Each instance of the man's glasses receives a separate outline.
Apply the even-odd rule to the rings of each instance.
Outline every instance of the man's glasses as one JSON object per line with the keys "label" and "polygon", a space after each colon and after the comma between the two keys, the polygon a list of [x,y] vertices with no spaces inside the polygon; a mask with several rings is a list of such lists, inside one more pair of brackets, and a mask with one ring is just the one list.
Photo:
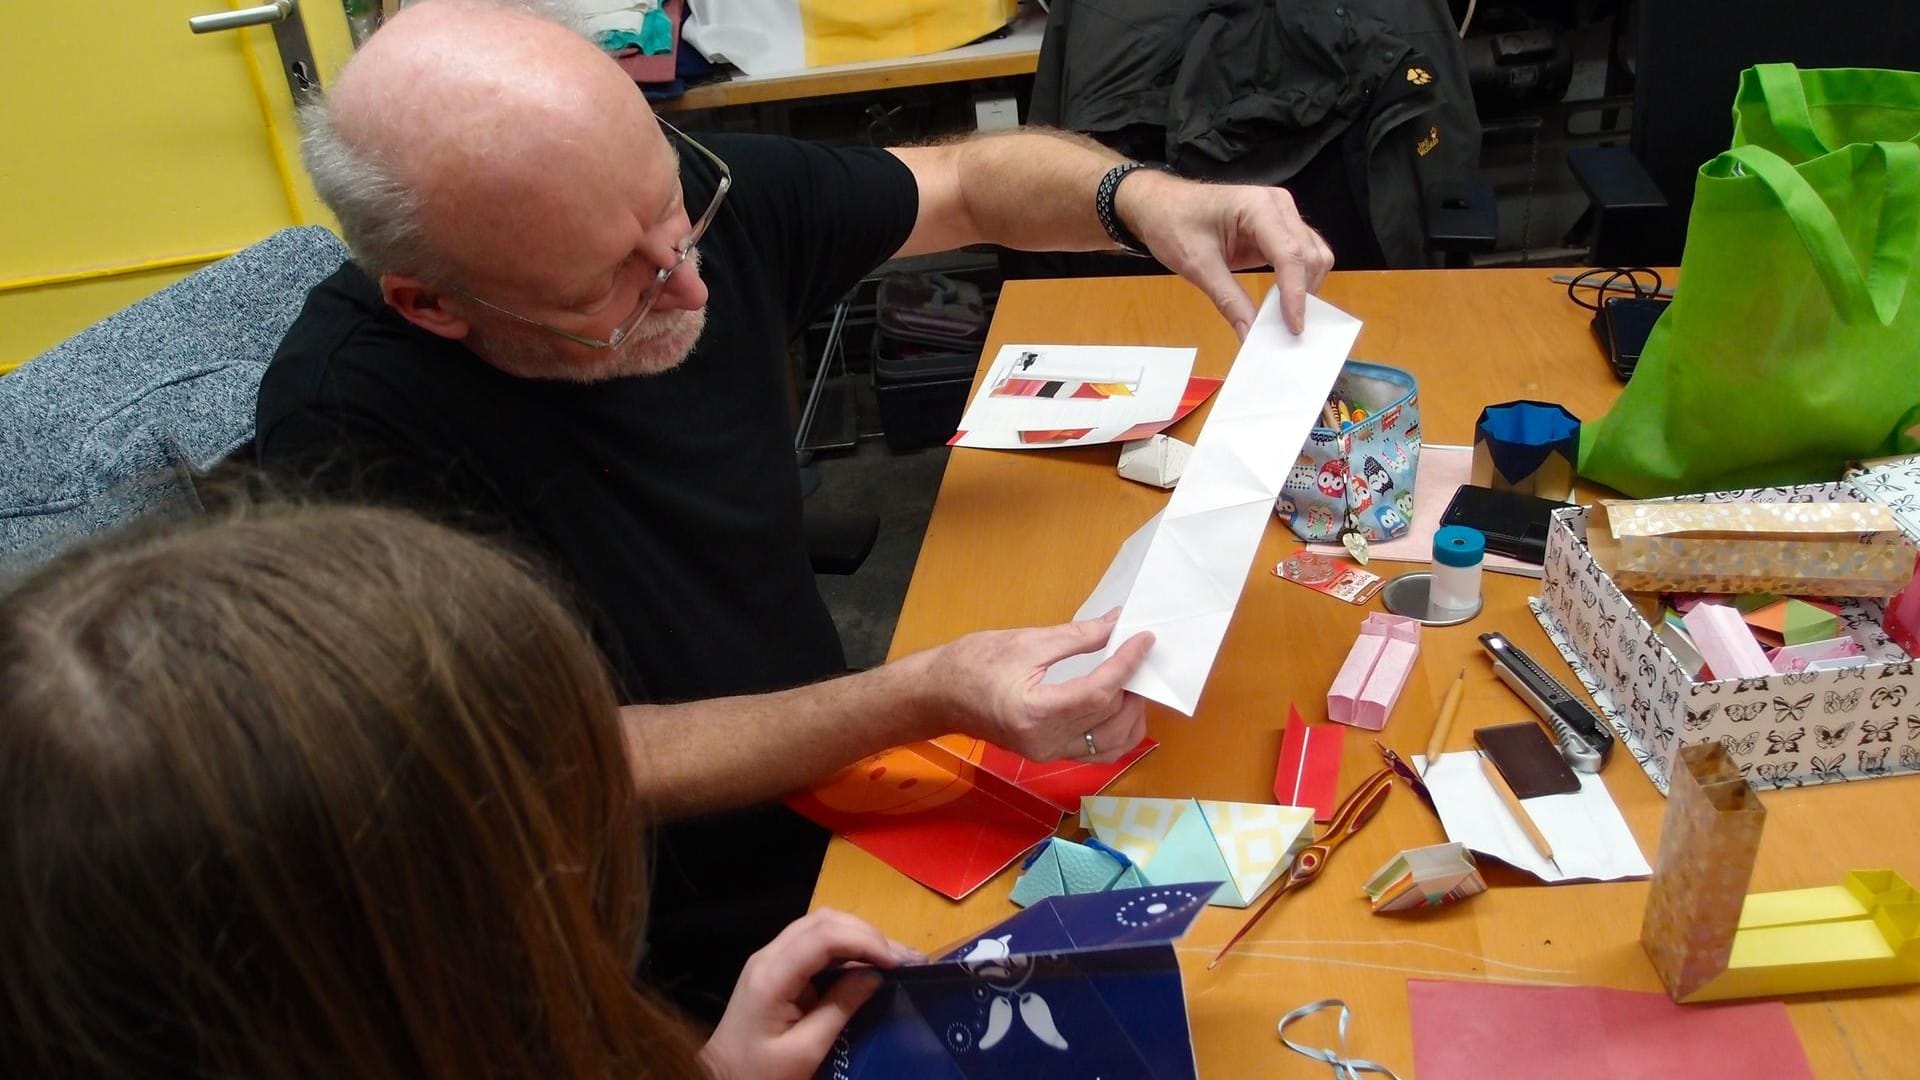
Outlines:
{"label": "man's glasses", "polygon": [[670,264],[657,268],[651,282],[641,291],[635,310],[621,321],[606,339],[588,337],[533,319],[455,286],[450,286],[449,290],[487,308],[586,347],[603,350],[616,348],[630,336],[636,326],[648,315],[670,279],[693,255],[697,246],[714,219],[731,185],[731,170],[720,157],[666,121],[660,120],[660,125],[709,161],[719,174],[712,202],[693,224],[690,234],[675,247],[676,256]]}

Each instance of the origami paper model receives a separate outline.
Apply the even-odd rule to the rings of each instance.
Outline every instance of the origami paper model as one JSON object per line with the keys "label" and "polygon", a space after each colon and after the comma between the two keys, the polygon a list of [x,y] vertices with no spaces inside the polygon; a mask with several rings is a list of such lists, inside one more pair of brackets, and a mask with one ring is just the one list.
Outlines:
{"label": "origami paper model", "polygon": [[1310,807],[1314,812],[1314,821],[1326,822],[1333,816],[1339,800],[1337,788],[1345,729],[1336,725],[1306,725],[1296,707],[1290,704],[1273,790],[1276,802],[1282,805]]}
{"label": "origami paper model", "polygon": [[1359,320],[1309,295],[1304,333],[1293,335],[1282,322],[1277,289],[1265,298],[1212,409],[1186,470],[1164,510],[1126,541],[1085,605],[1081,617],[1095,617],[1117,606],[1122,609],[1106,650],[1055,663],[1046,679],[1057,682],[1088,672],[1138,631],[1151,629],[1157,638],[1145,661],[1125,686],[1133,692],[1190,716],[1194,713],[1277,498],[1301,446],[1306,443],[1360,328]]}
{"label": "origami paper model", "polygon": [[1337,722],[1369,730],[1380,730],[1388,719],[1418,655],[1420,624],[1417,619],[1376,612],[1365,617],[1355,642],[1328,692],[1328,717]]}
{"label": "origami paper model", "polygon": [[1470,852],[1460,843],[1443,843],[1403,851],[1378,870],[1363,886],[1375,914],[1442,906],[1463,900],[1486,890],[1486,885]]}
{"label": "origami paper model", "polygon": [[1133,863],[1123,854],[1095,840],[1080,843],[1056,837],[1037,847],[1022,866],[1022,874],[1015,883],[1009,900],[1023,908],[1050,896],[1073,895],[1147,886],[1148,882]]}
{"label": "origami paper model", "polygon": [[1571,492],[1579,441],[1580,420],[1560,405],[1536,401],[1522,400],[1485,407],[1476,422],[1471,483],[1475,486],[1519,492],[1553,500],[1565,500]]}
{"label": "origami paper model", "polygon": [[1836,637],[1804,644],[1783,646],[1769,653],[1767,658],[1777,673],[1794,673],[1810,670],[1824,670],[1853,665],[1861,665],[1871,662],[1863,646],[1852,637]]}
{"label": "origami paper model", "polygon": [[1124,478],[1164,489],[1174,488],[1183,473],[1193,451],[1193,446],[1163,434],[1156,434],[1144,439],[1123,443],[1117,466],[1119,475]]}
{"label": "origami paper model", "polygon": [[1193,1078],[1196,1074],[1182,978],[1173,943],[1184,933],[1219,883],[1210,881],[1047,898],[927,962],[886,971],[884,985],[852,1019],[816,1075],[834,1080],[1031,1078],[1036,1076]]}
{"label": "origami paper model", "polygon": [[1158,744],[1150,738],[1113,764],[1069,760],[1040,764],[976,738],[953,735],[900,747],[860,760],[787,802],[792,809],[845,838],[922,884],[956,900],[968,894],[1057,830],[1064,814],[1077,810],[1081,797],[1100,790]]}
{"label": "origami paper model", "polygon": [[1248,907],[1287,870],[1295,854],[1313,840],[1311,808],[1189,799],[1089,796],[1081,801],[1081,824],[1107,845],[1122,852],[1139,867],[1147,881],[1158,884],[1214,879],[1224,882],[1210,901],[1219,906]]}
{"label": "origami paper model", "polygon": [[1746,623],[1734,608],[1722,604],[1700,603],[1686,613],[1683,622],[1694,647],[1704,659],[1711,678],[1751,678],[1773,674],[1773,667]]}
{"label": "origami paper model", "polygon": [[1766,812],[1721,743],[1702,743],[1683,747],[1671,778],[1659,854],[1642,929],[1642,943],[1673,1000],[1685,1004],[1920,982],[1920,891],[1890,870],[1862,870],[1849,873],[1842,885],[1746,895]]}
{"label": "origami paper model", "polygon": [[1889,597],[1900,591],[1914,575],[1915,548],[1888,507],[1875,503],[1844,501],[1801,503],[1750,501],[1600,500],[1587,517],[1587,552],[1621,590],[1647,592],[1767,593],[1805,597]]}
{"label": "origami paper model", "polygon": [[1747,624],[1757,632],[1764,632],[1780,644],[1792,646],[1824,641],[1837,637],[1841,631],[1840,611],[1837,607],[1793,598],[1782,599],[1772,598],[1770,602],[1757,606],[1735,604]]}

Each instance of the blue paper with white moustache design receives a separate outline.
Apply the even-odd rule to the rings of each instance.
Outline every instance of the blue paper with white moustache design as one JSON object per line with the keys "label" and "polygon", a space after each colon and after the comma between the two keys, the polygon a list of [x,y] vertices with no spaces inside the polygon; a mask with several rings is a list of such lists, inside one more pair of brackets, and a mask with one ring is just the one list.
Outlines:
{"label": "blue paper with white moustache design", "polygon": [[1195,1073],[1181,974],[1173,944],[1202,910],[1220,883],[1207,882],[1050,897],[974,936],[931,962],[893,969],[880,991],[854,1016],[816,1075],[841,1080],[910,1076],[918,1079],[1040,1076],[1191,1078]]}
{"label": "blue paper with white moustache design", "polygon": [[1410,527],[1419,450],[1421,443],[1417,385],[1411,374],[1393,367],[1349,360],[1335,381],[1334,397],[1366,411],[1366,418],[1340,431],[1318,426],[1309,435],[1276,503],[1276,514],[1301,539],[1311,541],[1336,541],[1350,519],[1372,543],[1404,537]]}

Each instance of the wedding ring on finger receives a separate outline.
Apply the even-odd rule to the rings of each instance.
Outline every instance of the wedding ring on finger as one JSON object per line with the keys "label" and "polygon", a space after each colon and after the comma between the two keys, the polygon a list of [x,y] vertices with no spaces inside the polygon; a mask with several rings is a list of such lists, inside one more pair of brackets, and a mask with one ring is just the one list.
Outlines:
{"label": "wedding ring on finger", "polygon": [[1099,751],[1091,730],[1083,733],[1083,739],[1085,743],[1087,757],[1092,758],[1098,756]]}

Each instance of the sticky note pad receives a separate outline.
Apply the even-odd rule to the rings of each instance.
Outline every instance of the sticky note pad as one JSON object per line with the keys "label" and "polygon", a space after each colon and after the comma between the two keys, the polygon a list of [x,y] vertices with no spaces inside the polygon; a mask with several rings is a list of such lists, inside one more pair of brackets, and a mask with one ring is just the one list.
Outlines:
{"label": "sticky note pad", "polygon": [[1546,795],[1566,794],[1580,791],[1580,782],[1561,756],[1558,749],[1538,724],[1530,721],[1477,729],[1474,734],[1476,743],[1499,770],[1516,797],[1523,799]]}

